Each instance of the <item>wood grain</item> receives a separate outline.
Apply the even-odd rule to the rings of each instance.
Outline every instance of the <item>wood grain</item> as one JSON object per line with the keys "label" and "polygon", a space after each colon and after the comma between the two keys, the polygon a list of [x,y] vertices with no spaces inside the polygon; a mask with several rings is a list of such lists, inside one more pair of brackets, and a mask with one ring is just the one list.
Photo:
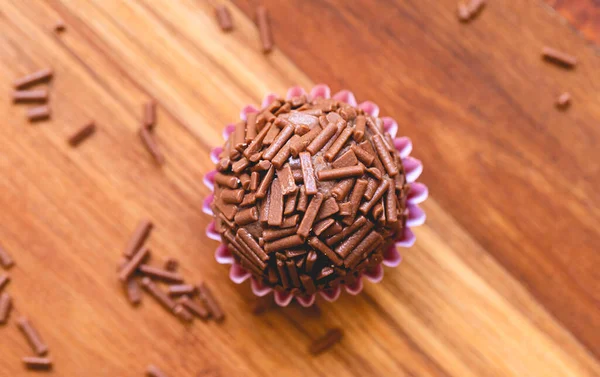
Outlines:
{"label": "wood grain", "polygon": [[[331,0],[298,2],[299,17],[289,17],[289,2],[265,1],[271,11],[277,43],[285,48],[263,57],[250,13],[253,3],[238,1],[243,12],[230,5],[236,29],[228,35],[220,32],[209,3],[192,0],[119,1],[115,0],[26,2],[9,0],[0,5],[0,82],[7,83],[38,68],[52,66],[57,74],[51,86],[52,121],[30,125],[25,121],[25,108],[0,100],[0,243],[16,257],[8,290],[16,301],[10,324],[0,328],[0,376],[24,376],[20,358],[31,352],[14,323],[18,313],[30,316],[50,348],[57,376],[141,376],[149,363],[175,376],[194,376],[202,370],[233,376],[345,376],[598,376],[600,369],[597,353],[599,319],[597,262],[598,178],[598,111],[592,102],[598,61],[584,44],[537,4],[521,4],[521,20],[508,17],[517,5],[500,0],[469,27],[457,24],[452,1],[386,2],[389,12],[382,17],[383,1],[348,2],[338,11]],[[378,98],[383,113],[395,116],[416,145],[415,155],[426,162],[425,179],[434,196],[425,205],[429,223],[416,231],[419,239],[399,269],[387,269],[384,281],[356,297],[345,295],[337,302],[308,310],[293,306],[254,316],[250,313],[253,300],[247,285],[235,286],[212,256],[217,245],[203,234],[209,220],[199,209],[207,190],[201,183],[203,174],[211,169],[208,149],[220,143],[223,124],[234,122],[242,105],[258,102],[267,91],[282,93],[293,83],[308,87],[319,80],[355,90],[360,98]],[[221,300],[228,317],[223,324],[197,322],[186,328],[146,296],[138,309],[130,307],[117,280],[115,265],[138,221],[148,216],[157,226],[149,241],[157,263],[176,256],[188,281],[206,281]],[[568,74],[540,63],[536,46],[559,32],[584,63]],[[137,138],[144,101],[154,97],[159,105],[156,135],[168,162],[158,169]],[[309,356],[308,344],[334,326],[347,328],[343,342],[318,358]],[[67,146],[67,135],[92,119],[98,132],[75,150]],[[574,96],[574,107],[565,114],[552,110],[554,95],[568,85]],[[68,29],[58,36],[51,30],[58,19],[63,19]],[[351,36],[371,21],[374,26],[357,38]],[[517,26],[528,30],[515,38]],[[316,30],[337,38],[320,38]]]}
{"label": "wood grain", "polygon": [[[439,202],[495,258],[596,355],[600,356],[600,331],[589,331],[600,328],[600,276],[596,271],[600,261],[597,245],[600,240],[600,196],[596,193],[600,183],[599,112],[595,90],[600,83],[597,73],[600,62],[594,51],[554,13],[538,2],[493,1],[489,3],[478,19],[466,25],[456,21],[456,1],[356,1],[326,0],[298,7],[296,19],[303,22],[291,22],[285,15],[292,13],[292,4],[272,0],[264,2],[277,11],[272,20],[280,48],[317,82],[330,82],[335,89],[350,88],[362,99],[376,99],[383,110],[381,114],[393,116],[400,125],[401,134],[411,135],[416,146],[415,156],[425,161],[424,179]],[[541,61],[540,51],[545,44],[576,54],[581,63],[572,73]],[[573,111],[559,113],[552,105],[563,90],[573,93]],[[236,0],[246,13],[251,15],[252,1]],[[319,38],[324,33],[335,37]]]}
{"label": "wood grain", "polygon": [[596,44],[600,43],[600,3],[595,0],[544,0],[560,13],[577,30],[586,38]]}

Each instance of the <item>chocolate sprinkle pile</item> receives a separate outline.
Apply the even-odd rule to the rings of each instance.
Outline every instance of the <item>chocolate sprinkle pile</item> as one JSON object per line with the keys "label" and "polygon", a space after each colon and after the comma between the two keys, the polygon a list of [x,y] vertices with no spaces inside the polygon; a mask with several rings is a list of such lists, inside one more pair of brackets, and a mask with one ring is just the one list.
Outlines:
{"label": "chocolate sprinkle pile", "polygon": [[170,258],[164,263],[163,268],[148,265],[151,255],[151,251],[145,244],[155,225],[150,221],[145,219],[139,222],[126,247],[122,259],[119,263],[117,270],[119,280],[122,284],[128,300],[132,306],[138,306],[142,299],[142,289],[169,312],[183,322],[189,323],[193,321],[194,316],[204,320],[211,318],[217,322],[224,321],[225,315],[211,290],[205,283],[201,283],[197,286],[185,283],[183,278],[177,271],[179,264],[177,260]]}
{"label": "chocolate sprinkle pile", "polygon": [[406,199],[409,188],[402,163],[390,135],[384,132],[382,120],[365,114],[363,110],[331,99],[309,100],[303,95],[287,100],[277,99],[259,112],[248,114],[247,121],[238,123],[219,158],[215,180],[215,199],[212,204],[217,230],[238,262],[255,276],[262,284],[298,295],[310,295],[321,290],[354,283],[362,270],[375,267],[383,261],[383,252],[404,229],[407,220]]}

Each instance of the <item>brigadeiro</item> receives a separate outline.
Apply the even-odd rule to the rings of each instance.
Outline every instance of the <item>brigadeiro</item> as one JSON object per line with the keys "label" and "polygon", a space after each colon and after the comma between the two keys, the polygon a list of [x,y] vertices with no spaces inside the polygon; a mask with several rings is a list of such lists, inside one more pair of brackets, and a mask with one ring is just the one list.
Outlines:
{"label": "brigadeiro", "polygon": [[215,252],[218,263],[231,264],[230,277],[236,284],[251,279],[252,290],[258,297],[274,292],[275,303],[286,307],[294,298],[303,306],[313,305],[317,294],[329,301],[337,300],[343,287],[349,294],[358,294],[363,288],[362,277],[376,283],[383,278],[383,266],[396,267],[402,259],[396,248],[413,246],[415,238],[410,228],[424,224],[426,214],[417,206],[429,195],[426,186],[415,182],[423,170],[420,161],[410,157],[412,142],[406,137],[396,137],[398,126],[394,119],[379,116],[379,107],[369,101],[358,104],[350,91],[342,91],[331,97],[329,87],[317,84],[308,94],[300,87],[290,88],[285,99],[272,94],[266,96],[260,110],[248,105],[241,111],[241,122],[225,127],[225,145],[210,152],[217,169],[206,175],[204,181],[213,192],[204,202],[204,211],[214,217],[207,230],[208,237],[222,242]]}

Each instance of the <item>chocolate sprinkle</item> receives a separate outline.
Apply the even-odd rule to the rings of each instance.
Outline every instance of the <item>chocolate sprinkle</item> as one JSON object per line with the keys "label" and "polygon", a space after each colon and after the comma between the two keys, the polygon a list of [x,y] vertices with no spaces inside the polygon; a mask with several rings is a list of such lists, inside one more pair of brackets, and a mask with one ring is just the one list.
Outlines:
{"label": "chocolate sprinkle", "polygon": [[332,347],[336,344],[340,342],[343,337],[343,332],[340,328],[335,328],[328,331],[325,335],[318,339],[312,342],[309,348],[309,352],[313,355],[317,355],[322,353],[326,351]]}
{"label": "chocolate sprinkle", "polygon": [[14,81],[13,85],[15,89],[22,89],[41,82],[52,79],[53,74],[53,70],[49,68],[46,68],[25,76],[21,78]]}
{"label": "chocolate sprinkle", "polygon": [[26,317],[20,317],[17,321],[17,325],[19,329],[23,334],[26,338],[35,354],[39,356],[45,356],[48,352],[48,347],[43,341],[37,331]]}

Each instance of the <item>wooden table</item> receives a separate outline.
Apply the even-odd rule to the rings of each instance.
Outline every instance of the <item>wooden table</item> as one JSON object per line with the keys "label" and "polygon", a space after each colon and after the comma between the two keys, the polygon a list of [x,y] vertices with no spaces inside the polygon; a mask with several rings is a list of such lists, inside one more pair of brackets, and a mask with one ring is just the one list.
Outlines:
{"label": "wooden table", "polygon": [[[600,376],[600,194],[600,109],[598,102],[600,60],[591,46],[550,8],[538,1],[493,0],[477,20],[465,26],[456,20],[456,0],[262,1],[270,10],[278,49],[268,56],[261,54],[252,17],[258,1],[238,0],[231,4],[236,30],[226,35],[217,28],[210,2],[195,0],[68,0],[27,1],[5,0],[0,6],[0,77],[5,95],[0,104],[0,242],[16,259],[7,291],[14,297],[16,309],[9,324],[0,328],[0,376],[27,376],[19,360],[32,352],[14,324],[18,314],[29,315],[50,347],[56,376],[143,376],[147,364],[156,364],[172,376],[191,377],[202,371],[222,376],[428,376],[483,377]],[[400,134],[412,137],[415,156],[425,163],[423,179],[432,195],[425,205],[427,225],[416,230],[418,240],[398,269],[387,269],[382,284],[366,284],[365,292],[356,298],[345,294],[334,304],[319,302],[318,309],[305,310],[295,305],[256,316],[249,313],[253,300],[247,284],[237,286],[229,280],[226,268],[213,261],[216,244],[203,234],[209,220],[199,209],[208,190],[202,184],[203,174],[212,169],[208,149],[221,143],[222,125],[235,120],[243,104],[258,103],[266,91],[282,93],[294,83],[308,88],[316,82],[328,82],[334,90],[350,88],[360,100],[376,99],[383,113],[399,120]],[[222,324],[196,322],[187,328],[147,297],[137,310],[127,304],[114,268],[136,223],[147,216],[157,224],[149,242],[156,264],[169,257],[180,259],[185,278],[209,283],[223,303],[228,319]],[[13,79],[47,65],[57,71],[51,86],[52,120],[32,125],[25,120],[25,106],[13,106],[7,97]],[[159,123],[156,133],[168,161],[158,168],[138,141],[137,130],[141,121],[141,105],[151,97],[159,101]],[[342,343],[320,357],[309,356],[307,345],[334,325],[347,329]],[[546,44],[574,53],[581,62],[574,71],[566,71],[541,61],[540,50]],[[75,150],[67,145],[66,136],[91,119],[97,123],[98,133]],[[553,108],[556,97],[564,90],[573,93],[573,106],[563,113]],[[64,20],[68,29],[60,35],[51,30],[58,19]]]}

